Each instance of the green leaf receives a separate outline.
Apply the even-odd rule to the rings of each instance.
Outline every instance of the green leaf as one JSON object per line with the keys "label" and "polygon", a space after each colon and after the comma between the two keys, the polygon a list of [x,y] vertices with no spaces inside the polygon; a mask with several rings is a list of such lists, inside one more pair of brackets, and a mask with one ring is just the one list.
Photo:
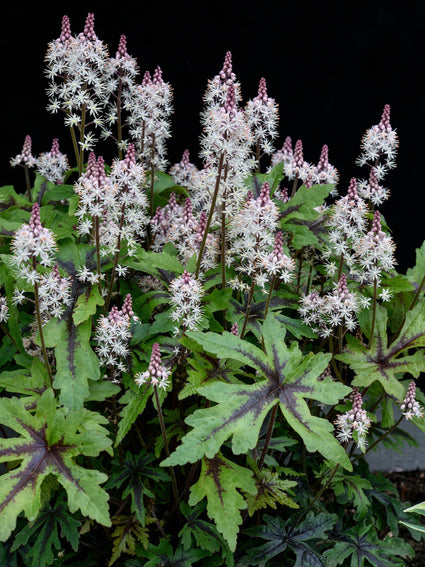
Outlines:
{"label": "green leaf", "polygon": [[76,302],[73,313],[73,318],[74,324],[78,326],[80,324],[95,315],[98,307],[104,305],[105,301],[99,292],[98,287],[96,286],[92,286],[88,293],[84,293],[80,294]]}
{"label": "green leaf", "polygon": [[414,552],[410,545],[409,545],[400,538],[387,536],[382,541],[376,533],[374,525],[367,520],[342,533],[334,547],[325,551],[323,555],[326,567],[335,567],[342,564],[348,557],[352,557],[350,565],[354,566],[365,567],[371,566],[376,567],[402,567],[406,564],[399,558],[412,557]]}
{"label": "green leaf", "polygon": [[180,275],[184,270],[183,266],[177,258],[164,251],[159,253],[145,250],[138,246],[136,253],[133,256],[124,258],[120,260],[121,264],[140,272],[150,274],[162,280],[164,279],[162,271]]}
{"label": "green leaf", "polygon": [[284,161],[277,163],[268,173],[256,173],[250,180],[250,187],[257,188],[259,192],[259,190],[266,181],[270,187],[270,192],[272,196],[284,178]]}
{"label": "green leaf", "polygon": [[227,543],[217,529],[215,525],[199,518],[204,510],[207,502],[203,499],[192,509],[186,502],[181,502],[181,511],[187,521],[181,530],[178,534],[185,550],[192,549],[194,539],[196,546],[208,552],[210,556],[216,556],[220,551],[225,563],[226,567],[233,567],[234,563],[234,556]]}
{"label": "green leaf", "polygon": [[236,360],[256,370],[260,380],[252,384],[226,384],[216,380],[198,389],[198,394],[217,404],[205,409],[199,409],[185,419],[192,429],[182,440],[181,445],[161,464],[166,467],[196,461],[203,457],[213,458],[226,440],[232,437],[232,450],[234,454],[244,454],[256,446],[261,427],[267,415],[274,405],[278,403],[285,420],[302,438],[309,452],[319,451],[325,458],[350,470],[352,466],[345,452],[333,434],[333,426],[325,419],[311,415],[306,399],[333,405],[351,392],[351,388],[327,379],[318,380],[328,365],[331,355],[322,353],[304,355],[294,342],[289,348],[284,341],[285,330],[273,316],[269,315],[262,326],[266,354],[256,346],[227,332],[220,335],[209,332],[187,332],[188,336],[202,345],[207,352],[214,353],[220,358]]}
{"label": "green leaf", "polygon": [[21,401],[15,397],[0,399],[0,416],[2,424],[16,432],[17,436],[0,440],[0,462],[19,461],[19,465],[1,476],[0,493],[0,541],[6,541],[15,527],[17,517],[22,511],[30,523],[36,519],[42,506],[42,484],[49,475],[53,475],[65,489],[68,497],[68,506],[71,513],[79,509],[83,514],[106,526],[110,525],[110,521],[107,502],[108,494],[99,486],[107,480],[106,475],[96,470],[85,468],[74,461],[79,455],[96,456],[110,447],[111,441],[99,424],[99,419],[107,420],[98,416],[95,422],[87,410],[73,411],[66,412],[65,408],[58,408],[53,391],[49,389],[44,392],[37,402],[37,410],[34,415],[28,412]]}
{"label": "green leaf", "polygon": [[277,556],[284,558],[282,554],[288,547],[298,556],[294,567],[326,567],[312,545],[315,541],[327,538],[327,532],[332,529],[337,519],[336,515],[325,513],[321,513],[315,516],[310,510],[303,521],[297,523],[297,516],[286,521],[279,517],[264,515],[265,524],[247,529],[243,532],[251,538],[260,538],[268,541],[264,544],[250,548],[238,563],[238,567],[245,567],[257,565],[264,567],[269,560]]}
{"label": "green leaf", "polygon": [[54,549],[60,550],[62,546],[60,536],[68,541],[74,551],[77,551],[79,543],[79,534],[78,529],[80,522],[71,516],[62,496],[56,499],[55,504],[46,503],[40,514],[35,521],[28,524],[16,534],[11,551],[15,550],[30,543],[29,550],[25,554],[25,559],[27,567],[44,567],[53,563],[54,559]]}
{"label": "green leaf", "polygon": [[112,566],[119,558],[124,553],[130,555],[136,555],[136,543],[140,543],[147,549],[149,542],[147,528],[141,525],[135,516],[119,515],[113,518],[112,523],[115,527],[115,528],[111,535],[113,542],[112,555],[108,563],[108,567]]}
{"label": "green leaf", "polygon": [[157,482],[167,482],[170,480],[168,474],[163,470],[158,467],[149,466],[154,459],[154,455],[150,453],[146,455],[147,454],[143,451],[137,455],[133,455],[128,451],[122,465],[116,459],[112,463],[120,468],[114,471],[111,475],[104,489],[115,488],[121,488],[123,484],[126,484],[121,496],[124,501],[129,495],[131,498],[131,510],[142,526],[145,526],[146,514],[144,499],[145,494],[153,499],[154,495],[144,483],[145,478],[149,478]]}
{"label": "green leaf", "polygon": [[120,399],[120,403],[125,405],[124,406],[120,413],[120,420],[118,425],[118,429],[114,445],[116,447],[121,443],[123,439],[127,434],[131,427],[138,417],[144,410],[151,394],[154,388],[150,387],[148,388],[142,389],[135,391],[128,389]]}
{"label": "green leaf", "polygon": [[425,356],[423,350],[417,350],[412,354],[408,354],[409,349],[415,349],[425,346],[425,308],[424,301],[419,301],[414,308],[406,313],[405,321],[398,335],[390,343],[387,332],[388,318],[386,310],[381,306],[377,306],[375,329],[370,348],[354,337],[347,336],[347,350],[342,354],[336,355],[336,358],[348,364],[355,374],[352,385],[363,388],[368,387],[377,381],[381,384],[385,392],[400,401],[404,398],[405,390],[399,379],[403,373],[408,373],[417,378],[421,372],[425,370]]}
{"label": "green leaf", "polygon": [[[38,357],[34,357],[31,364],[31,368],[18,368],[9,371],[5,371],[0,374],[0,387],[4,388],[9,392],[22,394],[25,396],[31,397],[31,404],[33,401],[33,396],[37,397],[43,393],[49,384],[47,371],[45,365]],[[23,398],[24,403],[29,400]]]}
{"label": "green leaf", "polygon": [[54,388],[60,390],[60,402],[70,409],[79,409],[83,407],[84,401],[89,396],[89,380],[97,380],[100,376],[99,361],[90,344],[92,325],[91,318],[76,326],[71,319],[58,321],[55,317],[47,323],[43,328],[45,342],[47,347],[55,349],[56,365],[56,374],[54,380]]}
{"label": "green leaf", "polygon": [[285,223],[291,220],[297,219],[306,221],[317,219],[321,214],[316,209],[321,205],[322,205],[334,187],[334,185],[328,184],[324,184],[322,185],[315,185],[308,188],[304,185],[298,188],[294,196],[286,203],[281,206],[281,210],[282,228],[285,228]]}
{"label": "green leaf", "polygon": [[298,482],[279,478],[279,473],[264,468],[260,470],[255,466],[255,480],[257,487],[256,494],[246,495],[249,516],[252,516],[257,510],[269,507],[276,510],[277,504],[294,508],[299,508],[299,505],[291,498],[287,494],[288,490],[298,485]]}
{"label": "green leaf", "polygon": [[351,504],[356,510],[354,517],[356,521],[360,520],[366,517],[370,512],[371,503],[367,493],[372,487],[369,481],[361,475],[355,474],[350,474],[343,470],[339,469],[334,476],[331,483],[331,486],[334,492],[338,503],[344,505]]}
{"label": "green leaf", "polygon": [[170,543],[165,539],[163,537],[158,545],[149,544],[148,549],[138,551],[138,555],[149,559],[149,561],[143,563],[143,567],[157,567],[160,565],[164,567],[192,567],[193,564],[207,557],[209,552],[201,549],[192,548],[192,549],[185,550],[180,542],[175,551]]}
{"label": "green leaf", "polygon": [[208,516],[214,520],[218,530],[224,537],[233,552],[236,548],[237,536],[242,519],[240,510],[246,509],[247,505],[239,490],[252,494],[256,494],[257,488],[251,471],[233,463],[218,453],[214,458],[203,458],[200,476],[196,484],[192,486],[190,492],[189,505],[194,506],[206,496],[208,502],[207,507]]}
{"label": "green leaf", "polygon": [[416,257],[415,266],[406,270],[406,275],[409,280],[414,286],[416,288],[419,286],[425,274],[425,240],[420,247],[416,249]]}

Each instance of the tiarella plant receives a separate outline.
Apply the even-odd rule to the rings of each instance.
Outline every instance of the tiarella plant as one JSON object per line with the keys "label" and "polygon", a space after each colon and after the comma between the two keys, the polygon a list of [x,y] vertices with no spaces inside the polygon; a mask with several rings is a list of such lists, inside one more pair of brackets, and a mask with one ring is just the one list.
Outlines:
{"label": "tiarella plant", "polygon": [[[95,33],[94,15],[89,13],[83,32],[73,35],[69,18],[64,15],[60,37],[49,44],[46,56],[48,111],[63,113],[74,151],[73,158],[63,155],[56,137],[50,150],[34,157],[30,134],[10,165],[24,167],[22,188],[1,187],[0,325],[4,333],[0,350],[0,462],[0,555],[2,565],[91,567],[97,565],[132,567],[164,565],[329,567],[348,566],[398,567],[415,553],[403,536],[419,539],[421,506],[401,501],[396,489],[383,474],[370,472],[365,455],[381,444],[399,451],[416,441],[402,428],[407,419],[425,432],[424,396],[415,381],[425,369],[425,245],[416,251],[416,264],[405,273],[396,272],[395,243],[379,206],[390,197],[384,181],[396,162],[398,139],[386,104],[379,121],[365,132],[356,163],[365,173],[341,187],[326,144],[317,150],[317,163],[305,160],[302,141],[286,137],[281,147],[274,146],[278,135],[278,107],[261,77],[257,95],[244,103],[229,51],[222,68],[206,85],[201,115],[200,166],[193,164],[187,149],[179,163],[168,163],[166,142],[171,138],[172,88],[163,80],[160,66],[140,78],[138,62],[127,53],[127,37],[121,36],[115,57]],[[105,163],[111,143],[115,158]]]}

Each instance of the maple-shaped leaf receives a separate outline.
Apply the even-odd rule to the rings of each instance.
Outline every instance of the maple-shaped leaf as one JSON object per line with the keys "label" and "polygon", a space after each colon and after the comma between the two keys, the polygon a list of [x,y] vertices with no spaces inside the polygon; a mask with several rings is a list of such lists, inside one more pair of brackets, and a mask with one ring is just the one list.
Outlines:
{"label": "maple-shaped leaf", "polygon": [[328,420],[312,415],[307,404],[313,399],[333,406],[351,392],[351,388],[327,378],[319,379],[329,363],[331,355],[323,353],[314,354],[301,352],[296,341],[289,346],[285,342],[285,329],[273,315],[269,314],[262,327],[265,352],[253,344],[228,332],[220,334],[208,332],[186,332],[189,336],[203,346],[205,350],[223,359],[233,359],[249,366],[258,373],[258,381],[251,384],[227,384],[217,380],[197,389],[200,395],[215,403],[210,407],[197,410],[186,418],[186,423],[192,428],[176,449],[161,465],[172,466],[196,461],[204,457],[213,458],[231,436],[233,454],[245,454],[256,446],[262,425],[269,411],[277,404],[289,426],[301,436],[309,452],[319,451],[325,458],[350,470],[352,466],[344,450],[333,434],[333,426]]}
{"label": "maple-shaped leaf", "polygon": [[[209,552],[198,548],[185,549],[180,542],[175,550],[167,539],[162,538],[158,545],[149,544],[148,549],[139,549],[137,552],[139,557],[147,557],[149,560],[143,563],[143,567],[192,567],[193,564],[198,562],[209,556]],[[131,562],[125,562],[128,567],[132,566]],[[141,563],[138,562],[134,567],[140,567]]]}
{"label": "maple-shaped leaf", "polygon": [[355,474],[351,474],[339,469],[335,474],[331,483],[331,487],[335,494],[338,503],[345,505],[351,504],[356,510],[354,518],[357,521],[361,520],[370,514],[371,503],[367,493],[372,487],[369,481],[361,475]]}
{"label": "maple-shaped leaf", "polygon": [[89,394],[89,380],[96,380],[100,378],[99,361],[90,344],[92,325],[91,318],[76,326],[71,318],[59,320],[53,318],[43,328],[46,347],[55,348],[56,368],[56,374],[54,378],[54,388],[60,390],[60,402],[69,409],[77,410],[83,407],[84,400]]}
{"label": "maple-shaped leaf", "polygon": [[323,553],[323,557],[326,561],[326,567],[336,567],[344,563],[347,558],[351,557],[351,561],[350,565],[355,565],[361,567],[371,566],[376,567],[403,567],[406,563],[400,558],[411,557],[415,554],[412,547],[400,538],[387,536],[384,540],[379,539],[374,526],[369,520],[358,524],[354,527],[344,532],[341,537],[334,546]]}
{"label": "maple-shaped leaf", "polygon": [[99,486],[107,480],[107,476],[97,470],[87,469],[76,463],[76,458],[81,455],[93,457],[110,447],[111,441],[107,436],[107,430],[102,427],[99,416],[95,419],[88,410],[70,411],[58,407],[53,391],[49,388],[38,398],[36,410],[33,414],[26,410],[21,400],[15,397],[0,399],[0,415],[1,423],[15,432],[18,436],[0,439],[0,462],[20,462],[17,466],[1,476],[0,491],[0,541],[5,541],[14,529],[18,515],[23,512],[30,523],[36,519],[44,503],[42,497],[42,484],[50,474],[64,487],[68,498],[68,506],[71,514],[78,509],[85,515],[101,524],[109,526],[108,494]]}
{"label": "maple-shaped leaf", "polygon": [[153,388],[149,386],[144,388],[129,388],[119,400],[123,407],[120,413],[120,420],[118,424],[118,429],[114,445],[116,447],[120,444],[129,431],[135,421],[144,410],[150,397]]}
{"label": "maple-shaped leaf", "polygon": [[234,556],[227,543],[219,532],[214,524],[203,520],[201,516],[206,506],[206,501],[202,500],[197,505],[192,508],[185,502],[181,502],[180,509],[186,520],[184,525],[178,535],[185,550],[198,547],[208,552],[210,557],[220,554],[225,562],[226,567],[233,567],[234,563]]}
{"label": "maple-shaped leaf", "polygon": [[154,494],[145,485],[145,479],[148,478],[157,482],[169,482],[170,478],[165,471],[157,467],[150,466],[155,457],[152,453],[146,454],[143,449],[140,454],[133,455],[128,451],[122,464],[116,458],[111,463],[116,466],[107,483],[104,489],[115,488],[119,488],[125,485],[121,497],[122,501],[129,495],[131,498],[131,510],[141,525],[145,527],[145,522],[146,512],[144,502],[144,495],[154,498]]}
{"label": "maple-shaped leaf", "polygon": [[189,505],[194,506],[204,498],[207,497],[207,515],[214,520],[218,530],[224,537],[233,552],[236,547],[237,536],[242,519],[240,510],[248,508],[246,502],[240,491],[241,490],[249,494],[257,494],[257,489],[252,471],[233,463],[219,453],[212,458],[203,457],[200,476],[196,484],[192,485],[190,492]]}
{"label": "maple-shaped leaf", "polygon": [[279,473],[264,468],[260,470],[253,464],[255,475],[255,480],[257,487],[257,492],[252,495],[246,495],[249,516],[252,516],[257,510],[269,507],[276,510],[277,504],[294,508],[299,508],[299,506],[288,494],[288,490],[298,485],[298,482],[279,478]]}
{"label": "maple-shaped leaf", "polygon": [[265,539],[267,543],[250,548],[237,563],[237,567],[259,566],[264,567],[270,559],[279,556],[289,547],[297,558],[294,567],[326,567],[324,563],[314,547],[315,542],[327,538],[327,532],[332,529],[337,519],[336,515],[322,512],[315,516],[310,510],[303,521],[298,522],[296,517],[285,520],[279,517],[264,515],[265,524],[245,529],[243,533],[251,537]]}
{"label": "maple-shaped leaf", "polygon": [[136,555],[136,543],[141,543],[145,549],[148,547],[149,541],[148,529],[140,524],[135,515],[131,516],[121,514],[113,518],[112,523],[115,528],[111,536],[113,540],[113,544],[112,555],[108,563],[108,567],[112,566],[122,554]]}
{"label": "maple-shaped leaf", "polygon": [[[346,351],[342,354],[336,355],[336,358],[348,364],[355,374],[352,385],[363,388],[372,385],[375,381],[379,382],[386,393],[400,401],[404,398],[405,388],[399,378],[406,372],[417,378],[425,369],[425,357],[423,349],[418,348],[425,346],[425,303],[420,300],[413,309],[407,312],[403,326],[397,335],[391,343],[388,336],[388,317],[386,309],[377,305],[375,330],[369,347],[358,339],[348,335]],[[407,351],[414,349],[412,355]]]}
{"label": "maple-shaped leaf", "polygon": [[16,534],[11,550],[12,552],[22,546],[26,546],[29,542],[28,550],[25,554],[25,560],[27,567],[44,567],[52,564],[54,560],[54,549],[60,550],[62,546],[60,536],[68,541],[74,551],[77,551],[79,542],[79,534],[78,529],[80,522],[71,516],[69,512],[68,507],[64,501],[63,495],[60,495],[53,504],[47,502],[35,521],[28,524]]}

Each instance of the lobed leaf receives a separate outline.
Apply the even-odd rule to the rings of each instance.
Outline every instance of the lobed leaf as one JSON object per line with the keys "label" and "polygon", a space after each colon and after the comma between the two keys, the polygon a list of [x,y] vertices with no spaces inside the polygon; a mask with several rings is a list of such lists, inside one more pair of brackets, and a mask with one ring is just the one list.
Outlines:
{"label": "lobed leaf", "polygon": [[203,457],[213,458],[226,440],[232,437],[232,450],[234,454],[243,454],[256,446],[263,421],[274,405],[278,403],[285,420],[302,438],[308,451],[318,451],[327,459],[351,470],[351,464],[345,452],[333,434],[333,426],[325,419],[311,415],[305,399],[314,400],[328,404],[335,404],[350,392],[351,388],[327,379],[318,380],[330,361],[330,354],[304,355],[294,343],[288,348],[284,340],[284,329],[276,318],[269,314],[263,326],[263,334],[266,353],[247,341],[226,332],[221,335],[209,332],[187,332],[188,336],[202,345],[207,352],[214,353],[220,358],[234,359],[253,368],[263,378],[253,384],[227,384],[217,381],[198,388],[198,394],[217,404],[205,409],[199,409],[185,419],[192,429],[182,440],[181,445],[161,464],[166,467],[196,461]]}
{"label": "lobed leaf", "polygon": [[224,537],[233,552],[236,548],[237,536],[242,519],[240,510],[248,508],[246,502],[238,490],[242,490],[250,494],[257,494],[257,488],[251,471],[232,462],[225,458],[220,453],[212,458],[203,457],[200,476],[196,484],[192,486],[190,492],[189,505],[194,506],[205,497],[207,498],[207,512],[209,517],[214,520],[218,530]]}
{"label": "lobed leaf", "polygon": [[93,421],[87,410],[65,412],[64,408],[58,408],[53,391],[49,388],[38,398],[37,411],[33,414],[29,413],[17,397],[0,399],[0,413],[2,424],[16,432],[17,436],[0,440],[0,462],[20,462],[15,468],[2,475],[0,487],[0,541],[6,541],[15,528],[17,516],[23,512],[30,523],[36,519],[42,506],[42,484],[49,475],[53,475],[65,489],[68,497],[68,506],[71,514],[78,509],[85,515],[104,525],[110,525],[110,521],[107,502],[108,494],[99,486],[107,480],[107,476],[96,470],[83,468],[74,459],[80,455],[96,456],[110,446],[111,442],[99,425],[99,419]]}
{"label": "lobed leaf", "polygon": [[[374,334],[369,347],[354,337],[347,336],[347,348],[345,353],[336,355],[336,358],[348,364],[355,374],[352,386],[365,387],[371,386],[376,380],[380,383],[386,393],[400,401],[404,398],[405,388],[398,378],[406,372],[417,378],[421,372],[425,370],[425,354],[419,347],[425,346],[425,308],[424,301],[419,301],[414,308],[406,313],[405,321],[400,331],[393,341],[389,341],[387,328],[388,318],[385,308],[378,306],[376,312],[376,321]],[[409,354],[409,349],[416,349],[413,354]]]}

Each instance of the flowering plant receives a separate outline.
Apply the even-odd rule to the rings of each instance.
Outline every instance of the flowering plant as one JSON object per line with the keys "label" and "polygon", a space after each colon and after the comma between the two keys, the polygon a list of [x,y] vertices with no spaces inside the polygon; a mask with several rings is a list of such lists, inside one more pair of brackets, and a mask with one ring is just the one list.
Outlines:
{"label": "flowering plant", "polygon": [[[302,141],[289,138],[277,148],[279,113],[262,77],[256,96],[244,103],[229,51],[220,70],[207,84],[203,101],[199,168],[185,150],[180,163],[169,164],[166,144],[171,136],[172,90],[159,68],[140,77],[136,59],[127,53],[127,37],[121,36],[115,57],[95,33],[93,13],[88,15],[83,32],[73,35],[68,17],[64,16],[60,36],[49,44],[46,56],[48,111],[62,114],[71,137],[73,158],[62,154],[56,137],[49,152],[33,157],[31,136],[26,136],[22,152],[11,159],[11,165],[25,168],[25,191],[2,186],[0,208],[0,324],[4,333],[0,354],[0,461],[4,463],[0,493],[0,555],[8,565],[119,566],[130,567],[162,565],[335,567],[352,565],[401,566],[414,552],[403,536],[422,537],[422,531],[412,528],[396,489],[383,474],[370,472],[366,455],[380,443],[402,451],[404,442],[416,442],[401,427],[406,419],[425,432],[424,396],[414,381],[425,371],[425,245],[416,251],[417,263],[404,274],[396,271],[395,244],[379,206],[391,196],[383,181],[396,164],[398,137],[385,104],[380,120],[365,133],[356,163],[366,174],[340,188],[338,171],[329,161],[329,146],[321,147],[317,164],[305,160]],[[102,146],[111,143],[116,157],[107,165]]]}

